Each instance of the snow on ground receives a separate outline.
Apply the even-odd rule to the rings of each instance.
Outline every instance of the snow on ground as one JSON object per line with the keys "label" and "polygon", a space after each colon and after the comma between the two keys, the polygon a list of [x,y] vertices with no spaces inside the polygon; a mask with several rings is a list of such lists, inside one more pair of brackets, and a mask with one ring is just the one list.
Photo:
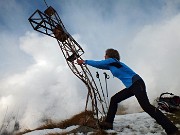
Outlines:
{"label": "snow on ground", "polygon": [[80,126],[72,126],[70,127],[69,127],[65,129],[53,128],[55,129],[50,129],[38,130],[34,131],[24,134],[25,135],[44,135],[50,133],[59,133],[66,132],[70,131],[79,127]]}
{"label": "snow on ground", "polygon": [[150,117],[147,113],[143,112],[144,113],[136,113],[132,114],[120,115],[116,116],[114,123],[114,130],[115,130],[121,135],[160,135],[165,134],[165,132],[160,125],[156,123],[154,119]]}
{"label": "snow on ground", "polygon": [[[116,115],[114,123],[114,130],[106,130],[106,132],[111,133],[115,133],[115,132],[119,135],[166,135],[165,131],[163,130],[161,126],[156,123],[154,119],[150,117],[147,113],[143,112],[144,113],[138,113],[122,115]],[[57,129],[59,128],[52,129],[48,129],[36,131],[31,132],[29,133],[24,134],[26,135],[44,135],[48,133],[56,133],[67,132],[72,130],[78,127],[79,126],[72,126],[65,129]],[[84,133],[78,133],[78,135],[82,135]]]}

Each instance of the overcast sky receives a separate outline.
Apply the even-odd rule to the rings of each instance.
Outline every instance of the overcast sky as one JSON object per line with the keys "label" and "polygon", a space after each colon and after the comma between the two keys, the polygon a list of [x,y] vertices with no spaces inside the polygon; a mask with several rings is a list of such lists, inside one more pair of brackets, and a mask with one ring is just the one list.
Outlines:
{"label": "overcast sky", "polygon": [[[147,86],[147,92],[151,102],[163,92],[171,92],[180,96],[179,88],[180,68],[180,13],[180,1],[178,0],[94,0],[46,0],[48,5],[54,7],[60,16],[67,30],[83,48],[85,53],[81,58],[88,59],[94,59],[99,60],[104,59],[104,51],[108,48],[114,48],[118,50],[121,56],[121,61],[127,64],[143,78]],[[64,119],[84,109],[85,105],[87,90],[83,83],[70,71],[59,48],[56,40],[33,30],[28,20],[32,13],[37,9],[43,11],[47,8],[43,0],[0,0],[0,94],[0,114],[5,115],[6,111],[11,115],[16,115],[23,125],[27,128],[31,128],[36,127],[39,122],[46,118],[59,119]],[[125,87],[107,71],[110,76],[109,85],[109,93],[111,96]],[[135,110],[138,105],[136,100],[132,98],[128,101],[129,112]],[[0,117],[0,126],[3,119],[5,117]],[[94,71],[105,72],[91,69]]]}

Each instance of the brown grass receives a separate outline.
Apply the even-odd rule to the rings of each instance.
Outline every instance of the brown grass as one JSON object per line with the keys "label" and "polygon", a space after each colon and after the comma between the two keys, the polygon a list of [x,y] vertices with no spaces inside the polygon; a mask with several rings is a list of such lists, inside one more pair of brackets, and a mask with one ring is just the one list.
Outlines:
{"label": "brown grass", "polygon": [[177,111],[173,113],[167,113],[166,116],[172,121],[173,121],[174,124],[180,124],[180,111]]}
{"label": "brown grass", "polygon": [[[80,127],[69,132],[70,133],[74,133],[81,132],[86,133],[91,131],[95,132],[94,131],[98,129],[97,122],[97,121],[94,117],[94,115],[92,111],[84,111],[86,112],[82,112],[76,115],[69,119],[59,122],[53,122],[52,120],[48,120],[45,124],[35,129],[31,130],[26,129],[25,131],[18,133],[15,135],[20,135],[37,130],[50,129],[57,128],[64,129],[71,126],[76,125],[80,125]],[[47,134],[50,135],[64,135],[68,133],[56,133],[54,134]]]}
{"label": "brown grass", "polygon": [[40,128],[36,128],[36,130],[48,129],[57,128],[65,129],[65,128],[75,125],[79,125],[92,127],[97,129],[96,119],[95,119],[92,111],[84,111],[86,112],[81,112],[81,113],[76,115],[69,119],[62,121],[58,123],[52,122],[54,121],[49,121],[48,123],[44,125],[39,127]]}

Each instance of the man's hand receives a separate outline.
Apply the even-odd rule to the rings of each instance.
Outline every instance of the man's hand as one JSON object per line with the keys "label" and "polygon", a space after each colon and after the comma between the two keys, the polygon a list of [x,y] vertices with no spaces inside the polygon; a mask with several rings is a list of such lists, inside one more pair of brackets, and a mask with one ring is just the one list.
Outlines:
{"label": "man's hand", "polygon": [[77,63],[80,65],[84,64],[84,60],[81,60],[77,59]]}

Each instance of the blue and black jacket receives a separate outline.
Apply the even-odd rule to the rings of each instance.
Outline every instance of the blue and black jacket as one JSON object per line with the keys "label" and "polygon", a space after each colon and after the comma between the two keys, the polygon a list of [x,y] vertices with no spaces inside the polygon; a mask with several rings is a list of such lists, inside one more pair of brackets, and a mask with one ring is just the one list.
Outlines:
{"label": "blue and black jacket", "polygon": [[86,60],[84,61],[85,63],[86,64],[96,68],[110,70],[113,75],[114,76],[121,80],[124,85],[125,85],[127,89],[128,88],[136,81],[142,78],[138,75],[131,69],[126,65],[123,63],[114,58],[107,58],[109,59],[101,60],[102,61]]}

